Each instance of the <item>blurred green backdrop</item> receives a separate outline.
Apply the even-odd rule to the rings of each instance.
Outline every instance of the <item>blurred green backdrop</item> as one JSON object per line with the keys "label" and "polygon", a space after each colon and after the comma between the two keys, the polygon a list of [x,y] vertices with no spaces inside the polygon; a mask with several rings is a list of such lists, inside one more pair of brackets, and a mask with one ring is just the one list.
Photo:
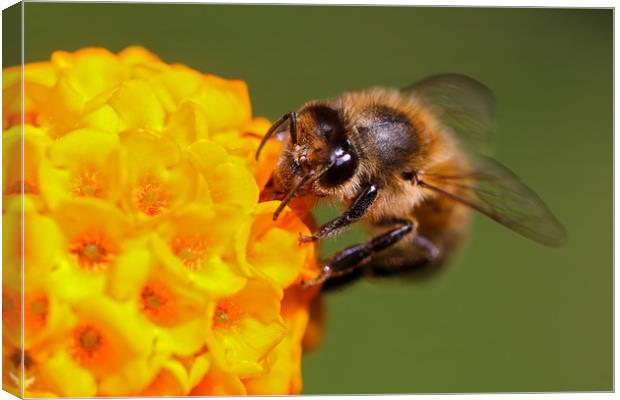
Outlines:
{"label": "blurred green backdrop", "polygon": [[[325,298],[328,325],[320,348],[304,357],[304,393],[376,393],[612,390],[612,41],[613,15],[611,10],[353,7],[25,3],[25,61],[47,60],[54,49],[74,50],[86,46],[104,46],[115,52],[133,43],[145,46],[167,61],[184,63],[193,68],[248,82],[255,114],[275,118],[310,99],[332,96],[344,90],[376,85],[403,86],[427,75],[451,71],[471,75],[491,86],[499,100],[499,128],[496,156],[534,188],[567,227],[570,243],[562,249],[548,249],[526,240],[478,216],[470,240],[458,258],[436,279],[419,283],[365,282]],[[323,246],[325,254],[361,239],[360,231],[355,231]],[[321,222],[337,212],[327,207],[317,213]]]}

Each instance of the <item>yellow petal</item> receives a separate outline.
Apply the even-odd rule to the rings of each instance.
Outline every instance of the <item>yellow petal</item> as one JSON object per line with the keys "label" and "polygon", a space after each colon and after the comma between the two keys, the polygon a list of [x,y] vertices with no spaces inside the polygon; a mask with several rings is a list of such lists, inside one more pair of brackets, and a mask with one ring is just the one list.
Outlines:
{"label": "yellow petal", "polygon": [[243,381],[249,395],[284,395],[301,393],[301,348],[300,344],[287,337],[280,342],[272,352],[268,355],[267,362],[266,372],[260,376],[246,379]]}
{"label": "yellow petal", "polygon": [[210,131],[217,131],[235,128],[241,126],[251,119],[251,108],[246,84],[242,81],[227,80],[207,74],[203,79],[203,82],[197,92],[189,98],[201,106],[207,117]]}
{"label": "yellow petal", "polygon": [[145,390],[140,393],[141,396],[183,396],[189,391],[190,387],[187,372],[184,367],[178,360],[170,359],[165,364],[161,370]]}
{"label": "yellow petal", "polygon": [[204,78],[202,74],[183,65],[177,64],[172,64],[158,75],[152,77],[150,81],[154,86],[161,87],[169,94],[171,98],[177,105],[191,99],[192,94],[196,93],[202,85]]}
{"label": "yellow petal", "polygon": [[184,102],[175,112],[171,113],[164,129],[163,133],[172,138],[178,143],[183,146],[187,146],[199,140],[208,138],[209,127],[206,115],[200,106],[192,102]]}
{"label": "yellow petal", "polygon": [[161,59],[153,53],[149,51],[143,47],[139,46],[129,46],[121,51],[118,55],[118,58],[124,63],[128,65],[133,65],[143,63],[160,63]]}
{"label": "yellow petal", "polygon": [[116,57],[112,53],[105,49],[99,48],[86,48],[73,53],[59,51],[52,53],[52,63],[57,69],[60,75],[66,78],[69,85],[82,95],[87,100],[106,90],[116,86],[125,79],[128,74]]}
{"label": "yellow petal", "polygon": [[141,128],[159,131],[163,128],[165,120],[165,115],[164,110],[155,93],[152,87],[144,81],[136,80],[130,80],[122,83],[119,88],[109,100],[109,104],[118,114],[120,119],[119,130],[125,130]]}
{"label": "yellow petal", "polygon": [[21,286],[21,276],[22,260],[27,278],[27,283],[31,286],[41,286],[47,279],[54,266],[64,255],[64,248],[65,244],[60,230],[56,223],[51,218],[41,215],[35,210],[25,209],[22,214],[21,209],[10,209],[3,216],[3,283],[16,287]]}
{"label": "yellow petal", "polygon": [[190,393],[191,396],[239,396],[247,394],[244,385],[237,375],[228,373],[224,371],[216,365],[212,364],[208,372],[196,387]]}
{"label": "yellow petal", "polygon": [[188,148],[188,152],[192,156],[192,160],[198,167],[201,172],[207,175],[213,172],[217,166],[223,163],[232,161],[224,147],[214,142],[207,140],[200,140],[191,144]]}
{"label": "yellow petal", "polygon": [[144,243],[139,242],[134,245],[129,247],[122,253],[118,257],[115,263],[111,264],[106,290],[109,296],[114,299],[120,301],[124,301],[138,297],[141,289],[151,270],[152,260],[152,256]]}
{"label": "yellow petal", "polygon": [[286,327],[286,336],[266,358],[266,372],[262,375],[244,380],[244,384],[248,390],[248,394],[259,395],[272,395],[296,393],[301,392],[301,361],[302,349],[301,342],[307,327],[309,319],[309,305],[317,295],[317,290],[309,290],[296,286],[291,286],[285,291],[281,311]]}
{"label": "yellow petal", "polygon": [[105,104],[100,107],[87,112],[83,114],[79,122],[80,127],[86,128],[90,128],[111,133],[115,133],[119,132],[120,122],[118,114],[109,104]]}
{"label": "yellow petal", "polygon": [[[210,180],[206,180],[213,200],[216,203],[231,204],[238,205],[249,211],[253,209],[258,201],[259,190],[253,177],[246,169],[240,167],[233,163],[223,163],[216,168]],[[234,182],[234,184],[229,183]]]}
{"label": "yellow petal", "polygon": [[55,86],[48,90],[42,90],[38,92],[31,92],[35,104],[39,111],[36,124],[47,129],[52,137],[60,137],[65,133],[78,127],[79,118],[83,111],[86,99],[69,83],[68,79],[64,77],[60,77]]}
{"label": "yellow petal", "polygon": [[43,375],[45,385],[52,391],[64,397],[92,397],[96,395],[97,387],[94,376],[86,370],[78,365],[65,351],[56,353],[40,366],[42,377]]}
{"label": "yellow petal", "polygon": [[212,364],[209,357],[209,353],[205,353],[195,357],[190,369],[189,381],[192,388],[198,385],[198,384],[209,370]]}
{"label": "yellow petal", "polygon": [[158,351],[171,353],[180,356],[191,356],[202,348],[205,344],[205,338],[204,333],[206,324],[204,318],[196,318],[188,322],[180,325],[163,328],[158,331],[158,340],[157,347]]}

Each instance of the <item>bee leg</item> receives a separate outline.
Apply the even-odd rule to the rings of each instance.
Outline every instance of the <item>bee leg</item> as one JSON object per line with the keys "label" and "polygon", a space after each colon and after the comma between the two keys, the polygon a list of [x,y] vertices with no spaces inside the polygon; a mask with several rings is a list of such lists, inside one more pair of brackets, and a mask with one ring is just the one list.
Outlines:
{"label": "bee leg", "polygon": [[409,220],[396,220],[392,222],[400,225],[380,235],[375,237],[368,242],[346,248],[337,254],[324,265],[318,277],[310,281],[301,284],[305,287],[311,287],[322,283],[329,279],[351,274],[371,260],[371,255],[394,245],[406,235],[413,231],[414,223]]}
{"label": "bee leg", "polygon": [[303,243],[306,242],[312,242],[334,233],[337,231],[358,220],[364,216],[376,198],[378,193],[378,187],[375,185],[370,185],[361,192],[344,214],[328,222],[320,227],[318,231],[314,232],[311,236],[300,235],[299,241]]}
{"label": "bee leg", "polygon": [[431,276],[432,273],[437,271],[443,264],[445,260],[441,253],[440,248],[424,236],[416,234],[413,239],[413,243],[418,248],[423,250],[423,254],[405,252],[405,253],[389,255],[383,259],[379,260],[375,259],[372,264],[365,268],[365,272],[370,276],[385,278],[402,276],[405,275],[420,279]]}

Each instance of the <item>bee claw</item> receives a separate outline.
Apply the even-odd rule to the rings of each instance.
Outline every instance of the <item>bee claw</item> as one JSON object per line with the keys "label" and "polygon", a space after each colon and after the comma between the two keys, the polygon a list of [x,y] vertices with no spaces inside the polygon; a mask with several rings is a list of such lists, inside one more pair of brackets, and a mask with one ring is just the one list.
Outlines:
{"label": "bee claw", "polygon": [[301,233],[299,233],[299,236],[298,241],[300,246],[302,243],[306,243],[313,242],[317,239],[313,236],[308,236]]}
{"label": "bee claw", "polygon": [[300,283],[301,287],[305,289],[309,289],[315,286],[320,285],[323,283],[332,276],[332,269],[328,266],[324,266],[318,276],[308,281],[301,281]]}
{"label": "bee claw", "polygon": [[320,276],[318,278],[312,279],[308,281],[302,281],[300,282],[300,286],[304,289],[309,289],[317,285],[320,285],[325,279]]}

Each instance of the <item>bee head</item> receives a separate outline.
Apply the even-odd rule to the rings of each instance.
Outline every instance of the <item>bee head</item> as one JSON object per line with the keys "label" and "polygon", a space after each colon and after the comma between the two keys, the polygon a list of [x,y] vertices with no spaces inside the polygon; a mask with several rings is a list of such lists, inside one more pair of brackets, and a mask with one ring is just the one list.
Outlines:
{"label": "bee head", "polygon": [[310,173],[316,176],[319,185],[326,188],[333,188],[345,183],[355,174],[358,166],[358,158],[348,137],[343,119],[339,112],[326,104],[313,104],[301,109],[297,117],[297,143],[292,144],[291,150],[294,167],[303,175]]}
{"label": "bee head", "polygon": [[[285,146],[272,177],[272,182],[276,194],[285,195],[279,208],[274,214],[274,220],[287,203],[296,196],[313,191],[313,186],[321,192],[338,187],[351,179],[357,170],[359,162],[358,157],[348,137],[343,118],[338,111],[327,105],[319,103],[314,103],[303,107],[299,112],[293,112],[286,114],[273,124],[265,135],[257,153],[257,157],[261,149],[270,136],[272,136],[285,121],[289,120],[288,129],[289,139]],[[322,195],[315,190],[315,195]]]}

